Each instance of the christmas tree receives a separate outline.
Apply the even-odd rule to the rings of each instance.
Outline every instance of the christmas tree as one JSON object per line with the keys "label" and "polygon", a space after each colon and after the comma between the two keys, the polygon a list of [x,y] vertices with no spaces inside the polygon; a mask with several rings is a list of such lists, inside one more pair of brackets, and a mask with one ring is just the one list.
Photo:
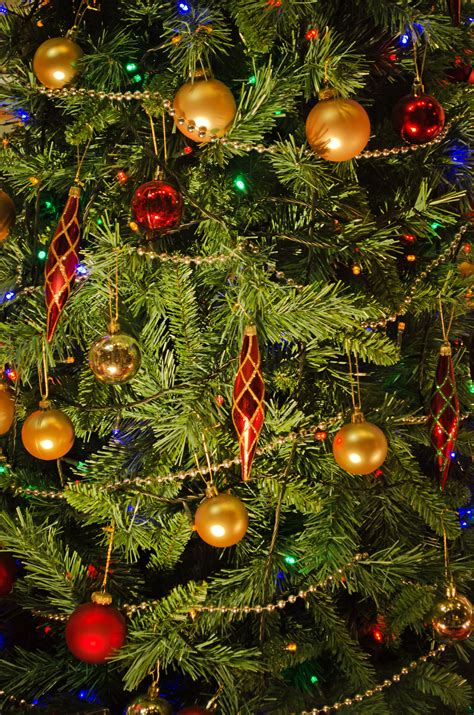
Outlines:
{"label": "christmas tree", "polygon": [[473,572],[469,412],[474,394],[470,225],[472,220],[472,8],[460,1],[306,0],[3,0],[0,6],[1,35],[0,130],[0,357],[1,509],[0,518],[0,688],[5,711],[136,713],[301,713],[468,713],[471,693],[466,677],[473,614],[468,594]]}

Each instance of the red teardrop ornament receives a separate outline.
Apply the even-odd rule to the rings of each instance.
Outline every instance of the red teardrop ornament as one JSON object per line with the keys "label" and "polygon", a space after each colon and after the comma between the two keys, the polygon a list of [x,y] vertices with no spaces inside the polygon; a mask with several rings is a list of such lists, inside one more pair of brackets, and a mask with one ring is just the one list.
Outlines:
{"label": "red teardrop ornament", "polygon": [[78,250],[80,235],[80,226],[78,217],[80,193],[81,189],[75,186],[70,189],[68,199],[57,228],[49,248],[45,269],[45,296],[47,312],[47,338],[49,343],[52,339],[61,313],[70,295],[79,261]]}
{"label": "red teardrop ornament", "polygon": [[434,388],[431,400],[431,409],[428,423],[432,442],[435,449],[441,487],[444,490],[452,459],[452,454],[458,433],[460,408],[456,387],[450,343],[444,343],[441,348],[437,368]]}
{"label": "red teardrop ornament", "polygon": [[234,385],[232,415],[233,421],[238,435],[242,468],[242,479],[248,481],[258,440],[264,421],[264,394],[265,390],[261,368],[261,360],[255,326],[248,326],[245,331],[239,362],[239,366]]}

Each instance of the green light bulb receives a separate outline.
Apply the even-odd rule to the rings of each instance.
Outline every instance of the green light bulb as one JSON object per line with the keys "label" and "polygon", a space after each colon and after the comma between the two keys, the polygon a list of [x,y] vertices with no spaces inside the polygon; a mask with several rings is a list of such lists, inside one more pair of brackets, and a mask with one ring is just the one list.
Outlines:
{"label": "green light bulb", "polygon": [[294,565],[296,563],[296,559],[295,557],[290,555],[286,555],[284,558],[285,562],[290,565]]}
{"label": "green light bulb", "polygon": [[0,474],[3,474],[7,472],[7,469],[5,465],[0,465]]}
{"label": "green light bulb", "polygon": [[244,191],[247,189],[247,185],[245,181],[242,177],[236,177],[233,182],[236,189],[240,191]]}
{"label": "green light bulb", "polygon": [[248,83],[252,85],[255,85],[257,81],[257,79],[255,75],[250,75],[248,79]]}
{"label": "green light bulb", "polygon": [[97,219],[97,224],[100,225],[98,226],[103,225],[103,221],[102,218],[98,218],[100,219]]}
{"label": "green light bulb", "polygon": [[316,684],[318,681],[319,680],[317,676],[316,675],[312,675],[310,679],[312,684]]}
{"label": "green light bulb", "polygon": [[45,200],[44,204],[45,208],[49,210],[49,209],[53,208],[53,203],[51,201],[47,200]]}
{"label": "green light bulb", "polygon": [[276,110],[274,113],[275,116],[279,116],[282,115],[282,110]]}
{"label": "green light bulb", "polygon": [[138,65],[137,64],[133,62],[129,62],[125,67],[126,71],[130,73],[134,72],[138,69]]}
{"label": "green light bulb", "polygon": [[138,83],[142,81],[142,76],[139,74],[137,74],[133,76],[133,81],[136,83]]}
{"label": "green light bulb", "polygon": [[440,227],[440,224],[436,222],[432,222],[434,223],[431,223],[431,227],[434,231],[435,230]]}
{"label": "green light bulb", "polygon": [[47,252],[44,250],[40,250],[37,255],[38,259],[42,260],[46,259],[47,255]]}
{"label": "green light bulb", "polygon": [[474,382],[473,380],[469,380],[467,385],[468,391],[470,394],[474,394]]}

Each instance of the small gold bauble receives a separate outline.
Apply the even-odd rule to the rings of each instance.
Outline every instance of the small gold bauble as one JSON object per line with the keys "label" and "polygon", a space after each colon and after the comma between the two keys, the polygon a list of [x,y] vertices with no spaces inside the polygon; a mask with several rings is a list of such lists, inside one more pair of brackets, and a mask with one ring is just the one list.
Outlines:
{"label": "small gold bauble", "polygon": [[0,189],[0,241],[4,240],[8,235],[10,230],[14,224],[16,219],[16,212],[14,204],[9,195],[4,191]]}
{"label": "small gold bauble", "polygon": [[33,69],[37,78],[42,84],[51,89],[61,89],[72,81],[77,73],[77,61],[83,54],[81,47],[69,38],[61,37],[57,37],[46,41],[41,44],[36,51],[33,61]]}
{"label": "small gold bauble", "polygon": [[13,393],[5,383],[0,383],[0,435],[4,435],[9,431],[13,423],[15,412],[15,402]]}
{"label": "small gold bauble", "polygon": [[111,334],[101,338],[92,345],[89,352],[89,365],[97,379],[107,384],[124,384],[133,378],[139,370],[141,363],[141,355],[139,347],[134,338],[124,333],[111,331]]}
{"label": "small gold bauble", "polygon": [[73,424],[67,415],[59,410],[47,407],[31,413],[23,424],[21,435],[25,449],[36,458],[44,460],[54,460],[62,457],[69,452],[73,445],[75,436]]}
{"label": "small gold bauble", "polygon": [[453,588],[444,599],[435,604],[432,613],[432,626],[436,633],[442,637],[453,640],[463,640],[469,637],[474,625],[473,620],[473,607],[468,599],[455,593]]}
{"label": "small gold bauble", "polygon": [[169,702],[159,696],[159,692],[157,686],[151,686],[146,694],[144,694],[136,698],[126,709],[126,715],[172,715],[173,709]]}
{"label": "small gold bauble", "polygon": [[248,512],[242,501],[237,497],[227,494],[221,494],[208,497],[199,505],[195,515],[195,528],[199,536],[207,543],[213,546],[223,548],[237,544],[245,535],[248,527]]}
{"label": "small gold bauble", "polygon": [[306,123],[306,134],[308,142],[315,152],[328,161],[340,162],[352,159],[364,149],[370,137],[370,121],[366,111],[359,103],[351,99],[335,98],[328,98],[320,101],[315,105],[308,116]]}
{"label": "small gold bauble", "polygon": [[366,421],[360,411],[356,410],[350,424],[345,425],[336,433],[333,443],[333,454],[338,465],[351,474],[360,475],[369,474],[380,467],[386,458],[388,447],[386,438],[382,430],[375,425]]}
{"label": "small gold bauble", "polygon": [[[236,114],[236,102],[229,88],[219,80],[213,79],[195,78],[193,82],[187,82],[177,92],[174,99],[174,119],[178,128],[185,136],[194,141],[207,142],[212,136],[219,137],[223,136],[229,128]],[[200,130],[206,131],[207,136],[200,138],[198,134]],[[191,125],[195,128],[191,133],[187,127]],[[184,118],[184,123],[180,123],[180,118]]]}

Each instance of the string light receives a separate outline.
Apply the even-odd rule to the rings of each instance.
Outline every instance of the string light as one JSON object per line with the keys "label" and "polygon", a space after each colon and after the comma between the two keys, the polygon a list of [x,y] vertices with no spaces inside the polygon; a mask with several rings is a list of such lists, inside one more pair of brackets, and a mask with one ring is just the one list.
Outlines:
{"label": "string light", "polygon": [[312,28],[307,31],[305,36],[308,41],[309,41],[313,40],[317,38],[319,34],[319,32],[316,28]]}
{"label": "string light", "polygon": [[247,185],[243,177],[239,176],[234,179],[233,183],[236,189],[244,193],[247,189]]}
{"label": "string light", "polygon": [[128,73],[132,73],[137,71],[135,70],[138,70],[138,65],[134,62],[130,62],[126,64],[125,68]]}
{"label": "string light", "polygon": [[181,1],[180,1],[177,6],[178,12],[181,14],[186,14],[190,12],[190,6],[187,2]]}
{"label": "string light", "polygon": [[248,80],[248,84],[252,85],[256,85],[257,80],[256,75],[252,74],[254,75],[249,76]]}
{"label": "string light", "polygon": [[11,300],[15,297],[16,293],[13,291],[8,291],[5,295],[5,300]]}
{"label": "string light", "polygon": [[313,684],[313,685],[319,682],[319,678],[315,675],[312,675],[310,679],[311,684]]}
{"label": "string light", "polygon": [[82,264],[79,264],[76,269],[76,273],[77,275],[85,277],[89,275],[89,270],[86,265]]}
{"label": "string light", "polygon": [[128,177],[127,173],[123,170],[119,170],[116,175],[116,178],[119,183],[122,184],[126,183],[128,181]]}
{"label": "string light", "polygon": [[296,559],[294,556],[290,555],[286,555],[284,558],[284,560],[288,565],[292,565],[296,564]]}
{"label": "string light", "polygon": [[42,250],[38,251],[37,256],[39,260],[45,260],[47,256],[47,252],[45,250],[41,249]]}
{"label": "string light", "polygon": [[416,260],[416,255],[412,254],[407,254],[406,257],[407,262],[415,262]]}

